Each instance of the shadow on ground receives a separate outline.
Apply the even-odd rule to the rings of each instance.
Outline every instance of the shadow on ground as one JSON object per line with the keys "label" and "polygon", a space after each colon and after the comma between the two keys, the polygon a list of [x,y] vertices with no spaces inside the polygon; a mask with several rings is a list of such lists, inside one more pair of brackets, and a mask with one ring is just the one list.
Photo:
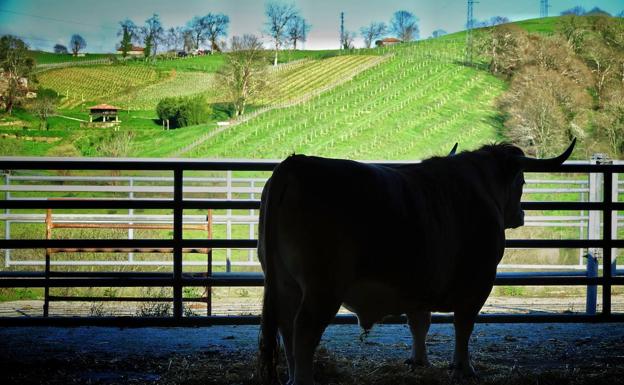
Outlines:
{"label": "shadow on ground", "polygon": [[[203,328],[151,328],[129,329],[105,328],[5,328],[0,330],[0,369],[5,384],[255,384],[254,371],[258,327],[246,326],[220,326]],[[483,324],[476,327],[471,344],[475,365],[480,375],[479,384],[619,384],[624,382],[624,326],[619,324]],[[410,332],[402,325],[379,325],[362,342],[359,338],[360,330],[355,326],[342,325],[329,327],[317,355],[317,383],[322,384],[451,384],[448,367],[453,347],[452,327],[448,325],[433,325],[428,341],[428,348],[433,368],[411,370],[403,363],[409,354]],[[286,373],[283,364],[279,373]]]}

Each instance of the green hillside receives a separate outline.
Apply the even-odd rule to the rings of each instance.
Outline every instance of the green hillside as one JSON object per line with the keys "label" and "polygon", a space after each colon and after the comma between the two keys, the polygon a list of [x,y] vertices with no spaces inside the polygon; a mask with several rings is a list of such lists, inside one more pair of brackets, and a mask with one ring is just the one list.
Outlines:
{"label": "green hillside", "polygon": [[421,158],[437,153],[448,147],[450,142],[460,141],[464,149],[497,139],[499,124],[493,101],[505,88],[504,82],[482,71],[462,65],[464,41],[461,36],[417,42],[386,49],[386,60],[359,74],[352,79],[306,102],[285,108],[274,109],[210,137],[186,155],[196,157],[230,157],[281,158],[293,152],[361,159],[398,159]]}
{"label": "green hillside", "polygon": [[[105,102],[123,107],[121,129],[133,131],[132,156],[155,156],[281,158],[292,152],[361,159],[406,159],[420,158],[445,151],[451,142],[459,141],[464,149],[501,138],[502,120],[493,103],[506,87],[505,82],[478,68],[464,65],[465,33],[460,32],[439,38],[378,49],[342,51],[285,51],[280,54],[280,67],[269,69],[271,89],[253,101],[245,116],[228,127],[217,126],[216,122],[227,118],[221,110],[210,123],[163,132],[154,109],[159,100],[172,96],[204,95],[209,103],[224,103],[222,94],[215,84],[215,73],[224,63],[224,55],[166,59],[149,62],[138,60],[115,64],[71,66],[45,70],[37,74],[39,85],[57,90],[64,98],[57,116],[50,119],[50,131],[45,135],[59,138],[55,142],[40,140],[21,146],[2,146],[17,155],[63,153],[56,148],[77,143],[97,143],[104,131],[80,129],[80,121],[88,120],[86,107],[93,103]],[[2,118],[0,130],[12,138],[16,127],[25,127],[30,136],[37,136],[37,119],[24,111]],[[550,33],[555,30],[558,17],[520,21],[516,23],[531,32]],[[37,53],[35,57],[43,63],[58,63],[69,56]],[[97,155],[85,145],[75,145],[85,155]]]}

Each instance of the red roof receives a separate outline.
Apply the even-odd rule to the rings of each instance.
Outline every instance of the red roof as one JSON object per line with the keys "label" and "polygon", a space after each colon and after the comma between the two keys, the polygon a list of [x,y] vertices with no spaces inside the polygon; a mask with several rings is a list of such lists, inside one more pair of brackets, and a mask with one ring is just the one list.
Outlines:
{"label": "red roof", "polygon": [[106,104],[100,104],[92,107],[90,107],[90,110],[120,110],[121,108],[114,106]]}
{"label": "red roof", "polygon": [[382,42],[387,43],[396,43],[401,42],[401,40],[393,37],[388,37],[390,38],[384,38],[382,41]]}
{"label": "red roof", "polygon": [[[130,47],[129,51],[138,51],[143,52],[144,50],[144,48],[143,47],[135,46],[134,45]],[[122,51],[121,47],[116,50],[120,52]]]}

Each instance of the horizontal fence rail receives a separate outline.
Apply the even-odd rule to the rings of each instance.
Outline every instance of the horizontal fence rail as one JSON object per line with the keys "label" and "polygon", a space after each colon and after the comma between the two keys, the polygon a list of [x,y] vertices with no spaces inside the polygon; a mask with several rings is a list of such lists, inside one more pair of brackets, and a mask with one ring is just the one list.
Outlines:
{"label": "horizontal fence rail", "polygon": [[[260,322],[258,316],[216,316],[210,314],[210,294],[205,298],[183,298],[183,287],[205,287],[209,294],[211,287],[244,287],[263,286],[262,273],[212,272],[212,249],[255,249],[258,244],[251,231],[249,239],[231,239],[228,229],[228,239],[189,239],[183,237],[184,223],[202,223],[201,216],[184,214],[184,210],[227,210],[227,214],[215,214],[212,223],[220,225],[257,222],[252,214],[233,215],[231,210],[258,210],[260,193],[263,185],[263,178],[246,178],[250,185],[233,187],[230,173],[227,178],[203,178],[183,175],[196,171],[270,171],[277,165],[276,161],[156,159],[60,158],[0,158],[0,169],[21,172],[43,170],[91,170],[158,171],[171,173],[171,177],[102,177],[10,175],[14,184],[5,184],[0,190],[5,196],[0,205],[5,211],[0,220],[16,223],[41,223],[42,215],[12,211],[38,209],[46,210],[85,209],[169,210],[172,215],[104,214],[55,214],[57,223],[163,223],[171,225],[172,236],[168,239],[7,239],[0,239],[0,248],[7,250],[34,249],[96,249],[117,250],[166,249],[172,251],[171,272],[121,272],[53,271],[51,258],[46,257],[44,271],[0,271],[0,288],[45,288],[44,317],[0,317],[0,325],[106,325],[131,326],[164,325],[253,324]],[[571,162],[554,168],[527,170],[528,172],[583,173],[601,176],[602,198],[587,202],[522,202],[524,210],[562,210],[598,212],[602,215],[602,225],[593,239],[508,239],[507,248],[565,248],[598,250],[602,257],[602,266],[595,266],[595,271],[602,270],[602,275],[589,275],[579,271],[541,272],[498,272],[495,285],[517,285],[537,286],[572,285],[602,288],[602,310],[595,314],[485,314],[480,316],[479,322],[587,322],[624,321],[622,314],[614,314],[611,307],[612,285],[624,285],[624,276],[618,274],[612,249],[624,247],[624,240],[615,239],[613,230],[619,227],[617,211],[624,211],[624,202],[617,202],[623,183],[613,176],[624,171],[624,164],[590,164],[586,162]],[[161,317],[48,317],[47,307],[50,300],[73,300],[97,301],[172,301],[174,315]],[[98,297],[51,296],[48,289],[56,287],[167,287],[172,289],[173,298]],[[126,198],[106,197],[83,199],[42,199],[12,195],[27,192],[93,192],[94,186],[99,193],[132,194]],[[183,255],[187,249],[208,249],[207,272],[184,272]],[[558,193],[592,194],[587,181],[567,180],[544,183],[576,186],[569,188],[526,189],[525,194]],[[184,316],[182,303],[194,300],[208,301],[208,316]],[[578,227],[591,220],[591,214],[558,217],[559,226],[568,222]],[[354,316],[340,315],[334,320],[338,323],[356,323]],[[194,198],[184,194],[220,194],[226,196],[217,198]],[[433,322],[450,322],[452,318],[445,315],[436,315]],[[548,226],[549,219],[536,216],[535,223]],[[231,183],[223,187],[203,186],[202,183],[221,183]],[[127,184],[95,186],[88,183],[108,183],[113,182]],[[397,162],[378,162],[390,166],[405,164]],[[405,318],[395,317],[388,322],[403,322]],[[124,265],[125,261],[109,261],[116,266]],[[69,181],[75,185],[49,185]],[[148,183],[171,183],[171,185],[154,185]],[[42,261],[27,261],[26,266]],[[143,195],[156,194],[158,198]],[[522,265],[510,266],[521,269]]]}

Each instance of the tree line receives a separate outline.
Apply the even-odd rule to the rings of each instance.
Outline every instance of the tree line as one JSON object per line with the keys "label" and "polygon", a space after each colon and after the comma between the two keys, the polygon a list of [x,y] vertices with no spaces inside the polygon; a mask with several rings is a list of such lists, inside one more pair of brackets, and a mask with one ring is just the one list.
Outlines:
{"label": "tree line", "polygon": [[551,156],[573,137],[584,138],[589,147],[600,148],[614,156],[621,156],[624,152],[624,21],[604,15],[582,16],[568,14],[559,21],[556,32],[551,36],[529,34],[523,29],[511,23],[491,28],[481,39],[481,51],[488,59],[487,64],[489,71],[510,81],[510,87],[498,100],[508,139],[538,156]]}

